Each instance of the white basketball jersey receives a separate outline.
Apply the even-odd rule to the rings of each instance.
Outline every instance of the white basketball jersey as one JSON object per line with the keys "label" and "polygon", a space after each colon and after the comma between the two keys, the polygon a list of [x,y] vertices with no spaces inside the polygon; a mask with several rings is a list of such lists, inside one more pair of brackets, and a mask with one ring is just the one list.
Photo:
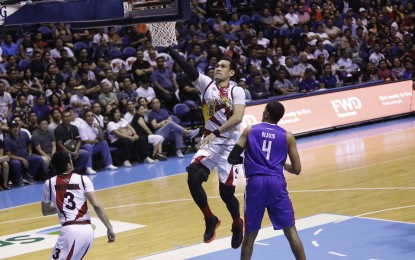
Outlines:
{"label": "white basketball jersey", "polygon": [[42,200],[45,204],[51,202],[55,205],[61,224],[68,222],[91,221],[88,212],[87,199],[84,193],[94,191],[93,185],[90,179],[74,173],[69,174],[59,175],[46,181],[43,187]]}

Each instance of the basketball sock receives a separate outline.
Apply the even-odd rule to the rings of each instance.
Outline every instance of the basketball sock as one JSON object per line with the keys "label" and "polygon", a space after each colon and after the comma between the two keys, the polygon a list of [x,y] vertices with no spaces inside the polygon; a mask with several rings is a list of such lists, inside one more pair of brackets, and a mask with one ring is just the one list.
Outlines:
{"label": "basketball sock", "polygon": [[210,209],[209,205],[208,205],[203,208],[201,210],[205,218],[208,219],[213,217],[213,214]]}
{"label": "basketball sock", "polygon": [[240,217],[236,219],[233,219],[232,227],[240,227],[241,224],[242,226],[242,220]]}

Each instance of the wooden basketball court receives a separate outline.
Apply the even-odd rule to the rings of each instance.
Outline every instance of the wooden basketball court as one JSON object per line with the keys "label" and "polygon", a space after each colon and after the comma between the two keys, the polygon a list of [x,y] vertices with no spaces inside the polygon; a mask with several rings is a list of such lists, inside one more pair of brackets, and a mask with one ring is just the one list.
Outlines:
{"label": "wooden basketball court", "polygon": [[[395,221],[415,223],[415,180],[414,176],[415,146],[415,122],[412,118],[407,124],[393,124],[386,126],[373,126],[365,130],[354,129],[327,135],[302,138],[298,139],[303,168],[302,173],[298,176],[286,174],[297,219],[315,215],[321,213],[328,213],[352,216],[363,216]],[[204,230],[204,222],[203,217],[191,198],[186,183],[187,175],[183,173],[96,191],[111,220],[145,225],[145,227],[117,234],[116,242],[108,244],[105,237],[96,238],[85,259],[133,259],[196,244],[201,243]],[[56,216],[41,217],[40,203],[27,205],[11,208],[0,211],[0,236],[59,224]],[[217,233],[217,238],[231,236],[231,218],[219,196],[217,176],[214,172],[205,185],[212,211],[223,221]],[[47,259],[50,254],[50,248],[13,257],[13,259]],[[244,177],[238,178],[237,195],[241,203],[241,213],[243,209]],[[140,172],[122,172],[117,175],[108,174],[107,178],[122,178],[122,174],[140,174]],[[165,167],[178,163],[178,159],[169,158]],[[263,227],[270,226],[269,218],[265,217]],[[234,259],[238,259],[240,250],[236,250]],[[91,216],[97,216],[92,211]]]}

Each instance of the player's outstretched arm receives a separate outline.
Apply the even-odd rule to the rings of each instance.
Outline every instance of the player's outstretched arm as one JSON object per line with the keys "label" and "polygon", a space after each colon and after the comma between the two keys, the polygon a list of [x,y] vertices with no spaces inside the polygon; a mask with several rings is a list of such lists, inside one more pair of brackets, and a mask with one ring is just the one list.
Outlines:
{"label": "player's outstretched arm", "polygon": [[91,204],[93,206],[94,210],[99,218],[107,228],[107,232],[108,242],[114,242],[116,236],[113,230],[113,228],[107,215],[97,199],[95,195],[95,192],[88,192],[87,191],[86,196],[88,200]]}
{"label": "player's outstretched arm", "polygon": [[174,49],[170,47],[168,47],[167,50],[174,61],[178,64],[185,74],[187,74],[188,77],[191,82],[193,82],[197,80],[199,76],[199,73],[197,69],[190,64]]}
{"label": "player's outstretched arm", "polygon": [[296,141],[294,135],[290,132],[287,131],[288,154],[288,155],[290,159],[291,163],[287,163],[284,165],[284,169],[289,172],[293,174],[299,175],[301,171],[301,163],[298,151],[296,144]]}

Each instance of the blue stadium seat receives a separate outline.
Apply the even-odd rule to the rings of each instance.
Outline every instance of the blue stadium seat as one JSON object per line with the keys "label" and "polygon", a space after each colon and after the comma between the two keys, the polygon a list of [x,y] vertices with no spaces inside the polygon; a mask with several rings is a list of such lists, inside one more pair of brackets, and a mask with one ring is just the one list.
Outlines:
{"label": "blue stadium seat", "polygon": [[240,19],[242,23],[249,24],[251,21],[251,17],[245,14],[243,15],[241,15]]}
{"label": "blue stadium seat", "polygon": [[180,123],[179,124],[184,127],[188,127],[192,125],[192,123],[190,120],[190,109],[188,105],[181,103],[177,103],[173,108],[173,115],[174,115],[180,119]]}
{"label": "blue stadium seat", "polygon": [[125,47],[122,51],[123,54],[127,57],[131,57],[135,56],[135,55],[137,51],[135,48],[127,46],[128,47]]}
{"label": "blue stadium seat", "polygon": [[86,43],[82,42],[75,42],[74,45],[74,49],[77,54],[81,49],[85,48],[88,49],[89,49],[89,47]]}
{"label": "blue stadium seat", "polygon": [[20,60],[18,64],[18,68],[21,70],[27,70],[25,69],[29,68],[30,64],[31,64],[31,60],[27,59],[24,59]]}
{"label": "blue stadium seat", "polygon": [[110,49],[108,53],[108,54],[111,60],[112,59],[120,58],[123,54],[122,52],[116,49]]}
{"label": "blue stadium seat", "polygon": [[281,37],[290,37],[292,34],[291,30],[287,28],[283,28],[285,29],[281,29],[280,34]]}

